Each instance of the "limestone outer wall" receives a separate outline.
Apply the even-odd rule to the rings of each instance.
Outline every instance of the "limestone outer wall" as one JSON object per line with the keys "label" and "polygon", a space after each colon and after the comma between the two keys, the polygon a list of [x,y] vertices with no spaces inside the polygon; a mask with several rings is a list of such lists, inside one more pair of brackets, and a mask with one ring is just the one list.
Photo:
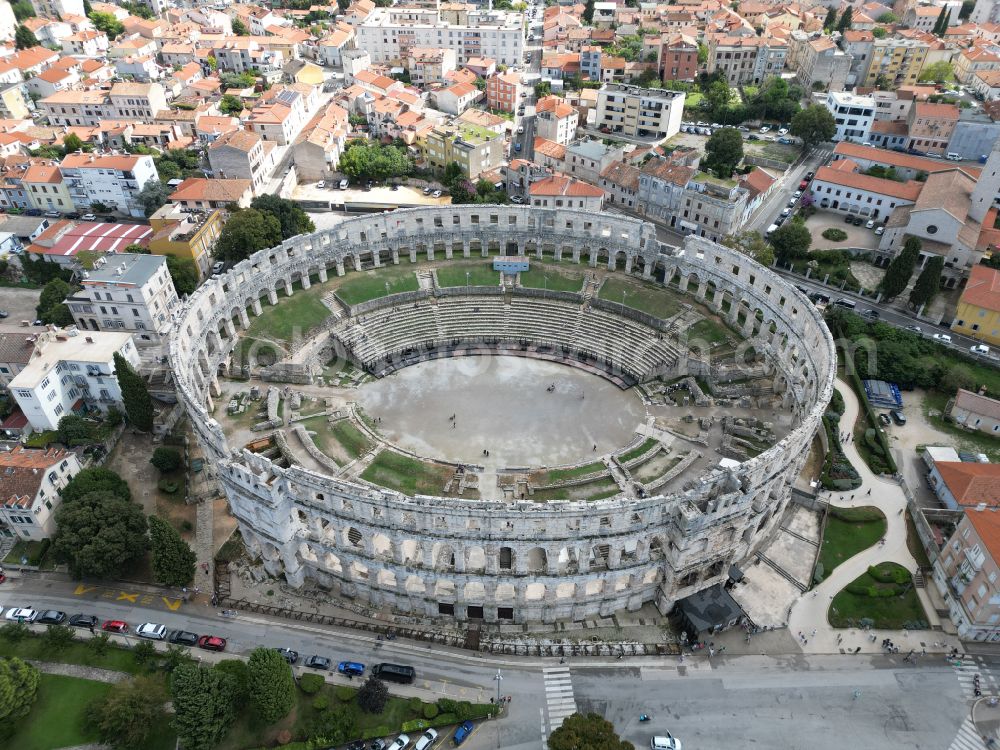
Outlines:
{"label": "limestone outer wall", "polygon": [[[651,602],[667,612],[677,600],[726,579],[731,564],[745,561],[776,526],[832,392],[836,359],[832,337],[812,303],[779,276],[736,251],[692,236],[679,249],[657,242],[654,226],[628,217],[529,207],[480,205],[411,209],[349,219],[333,229],[297,237],[257,254],[204,283],[177,313],[170,355],[178,392],[202,447],[215,464],[249,550],[262,557],[269,571],[299,586],[309,577],[338,594],[423,617],[443,615],[523,622],[603,616]],[[691,294],[729,320],[777,368],[776,384],[799,425],[773,447],[731,471],[715,469],[686,483],[684,492],[641,499],[613,498],[597,502],[497,503],[435,497],[410,497],[298,468],[281,468],[264,457],[230,447],[212,412],[218,392],[217,371],[227,366],[239,326],[245,329],[265,298],[275,304],[279,289],[291,295],[293,282],[309,288],[309,277],[395,263],[401,259],[484,256],[498,248],[505,253],[553,257],[621,269]]]}

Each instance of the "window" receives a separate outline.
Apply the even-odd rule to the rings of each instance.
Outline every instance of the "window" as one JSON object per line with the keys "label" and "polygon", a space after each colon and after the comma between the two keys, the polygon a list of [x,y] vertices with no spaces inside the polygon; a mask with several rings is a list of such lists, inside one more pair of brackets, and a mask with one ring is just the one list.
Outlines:
{"label": "window", "polygon": [[935,225],[929,225],[926,230],[928,234],[932,235],[937,233],[938,229],[939,228]]}

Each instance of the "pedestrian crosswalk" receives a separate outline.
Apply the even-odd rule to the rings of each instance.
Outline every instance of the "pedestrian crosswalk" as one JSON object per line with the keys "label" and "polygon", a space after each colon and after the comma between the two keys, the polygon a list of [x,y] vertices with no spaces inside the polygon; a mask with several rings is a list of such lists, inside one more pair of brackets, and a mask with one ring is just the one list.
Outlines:
{"label": "pedestrian crosswalk", "polygon": [[971,717],[967,717],[960,727],[957,735],[947,750],[986,750],[986,746],[982,738],[972,722]]}
{"label": "pedestrian crosswalk", "polygon": [[963,655],[953,661],[953,667],[958,677],[963,694],[965,698],[971,700],[976,698],[974,685],[975,675],[980,674],[980,688],[983,696],[997,695],[1000,691],[995,677],[987,666],[984,658],[968,655]]}
{"label": "pedestrian crosswalk", "polygon": [[549,734],[560,726],[565,718],[576,712],[576,706],[569,667],[551,667],[543,669],[543,675],[547,716]]}

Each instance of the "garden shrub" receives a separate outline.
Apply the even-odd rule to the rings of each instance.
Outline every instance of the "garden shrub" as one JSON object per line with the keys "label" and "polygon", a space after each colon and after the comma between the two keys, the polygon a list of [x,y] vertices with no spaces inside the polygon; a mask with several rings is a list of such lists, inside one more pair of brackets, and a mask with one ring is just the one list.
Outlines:
{"label": "garden shrub", "polygon": [[846,232],[838,228],[828,228],[822,232],[822,237],[833,242],[838,242],[846,240],[848,236]]}
{"label": "garden shrub", "polygon": [[317,695],[312,702],[312,708],[317,711],[325,711],[329,706],[329,698],[324,695]]}
{"label": "garden shrub", "polygon": [[438,716],[439,712],[438,707],[432,703],[428,703],[423,706],[423,712],[424,718],[429,719],[433,719]]}
{"label": "garden shrub", "polygon": [[345,702],[352,701],[354,700],[356,693],[356,689],[346,686],[336,686],[334,689],[334,694],[337,700]]}
{"label": "garden shrub", "polygon": [[821,562],[817,563],[813,576],[813,582],[817,584],[821,583],[824,577],[825,573],[824,567]]}
{"label": "garden shrub", "polygon": [[160,479],[157,484],[158,489],[163,492],[169,494],[173,494],[177,492],[179,488],[179,482],[166,479]]}
{"label": "garden shrub", "polygon": [[417,697],[412,697],[408,702],[408,707],[412,712],[416,713],[421,711],[423,705],[423,701]]}
{"label": "garden shrub", "polygon": [[313,695],[319,692],[325,683],[322,675],[309,673],[302,675],[299,679],[299,687],[306,695]]}

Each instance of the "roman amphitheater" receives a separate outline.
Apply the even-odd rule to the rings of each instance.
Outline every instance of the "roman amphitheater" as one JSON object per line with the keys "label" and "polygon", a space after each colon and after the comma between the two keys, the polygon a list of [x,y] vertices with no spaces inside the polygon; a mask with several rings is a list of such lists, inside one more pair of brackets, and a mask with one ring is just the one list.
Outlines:
{"label": "roman amphitheater", "polygon": [[652,603],[665,614],[681,599],[722,582],[775,531],[833,390],[834,344],[818,312],[794,287],[740,253],[693,236],[678,249],[658,242],[653,225],[615,215],[514,206],[473,205],[410,209],[349,219],[331,229],[297,237],[255,255],[200,286],[180,313],[169,353],[179,396],[208,460],[215,468],[248,549],[273,576],[400,614],[463,621],[542,623],[606,616]]}

